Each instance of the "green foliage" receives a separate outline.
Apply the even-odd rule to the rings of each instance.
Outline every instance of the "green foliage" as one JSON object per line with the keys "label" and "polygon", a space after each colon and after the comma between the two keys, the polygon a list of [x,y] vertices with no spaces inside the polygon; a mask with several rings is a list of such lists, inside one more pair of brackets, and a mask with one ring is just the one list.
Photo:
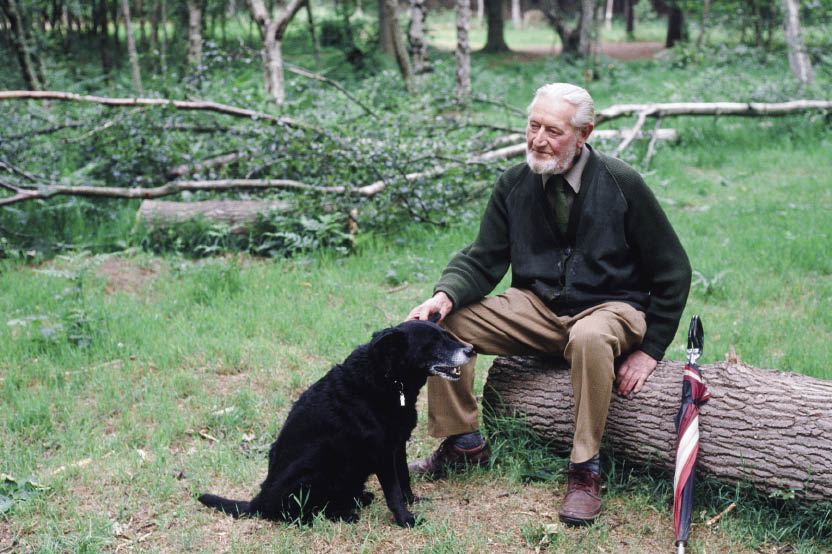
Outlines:
{"label": "green foliage", "polygon": [[16,503],[22,502],[31,499],[44,492],[49,490],[49,488],[39,483],[35,478],[31,477],[24,479],[17,479],[7,474],[0,474],[0,516],[12,510]]}

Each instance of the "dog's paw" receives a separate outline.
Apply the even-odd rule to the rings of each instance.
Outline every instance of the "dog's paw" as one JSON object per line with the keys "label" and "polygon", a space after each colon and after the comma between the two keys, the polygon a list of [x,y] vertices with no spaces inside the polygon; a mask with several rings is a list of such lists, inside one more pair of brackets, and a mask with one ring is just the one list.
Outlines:
{"label": "dog's paw", "polygon": [[407,528],[414,528],[417,524],[417,520],[414,515],[409,512],[405,512],[400,516],[395,516],[396,522],[399,526]]}
{"label": "dog's paw", "polygon": [[357,502],[363,507],[365,507],[372,503],[375,497],[374,493],[364,490],[360,496],[356,498]]}

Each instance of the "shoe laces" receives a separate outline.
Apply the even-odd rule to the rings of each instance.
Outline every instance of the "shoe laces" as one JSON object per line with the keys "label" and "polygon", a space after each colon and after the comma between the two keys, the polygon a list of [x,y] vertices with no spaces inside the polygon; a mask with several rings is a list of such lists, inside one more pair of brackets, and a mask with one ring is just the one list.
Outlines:
{"label": "shoe laces", "polygon": [[567,472],[569,479],[569,481],[573,489],[593,493],[595,486],[595,481],[591,472],[586,470],[570,470]]}

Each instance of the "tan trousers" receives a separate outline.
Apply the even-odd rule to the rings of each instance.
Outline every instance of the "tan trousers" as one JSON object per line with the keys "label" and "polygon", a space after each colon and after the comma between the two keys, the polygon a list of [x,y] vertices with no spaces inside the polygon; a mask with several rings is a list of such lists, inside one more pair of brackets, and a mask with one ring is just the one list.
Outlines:
{"label": "tan trousers", "polygon": [[[538,353],[562,355],[570,365],[575,407],[575,429],[571,459],[575,463],[584,462],[598,453],[606,421],[614,379],[614,360],[640,344],[646,331],[645,314],[625,303],[611,302],[592,307],[574,316],[556,316],[532,291],[510,288],[505,293],[485,299],[452,312],[441,324],[459,340],[472,345],[477,353],[493,355],[526,355]],[[475,357],[462,368],[462,376],[456,383],[437,377],[429,377],[428,384],[429,433],[437,438],[475,431],[479,428],[477,403],[473,391]]]}

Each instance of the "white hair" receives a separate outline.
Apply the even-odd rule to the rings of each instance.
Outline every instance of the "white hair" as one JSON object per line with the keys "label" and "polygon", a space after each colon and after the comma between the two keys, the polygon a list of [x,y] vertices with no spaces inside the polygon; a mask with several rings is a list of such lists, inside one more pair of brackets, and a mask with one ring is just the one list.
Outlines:
{"label": "white hair", "polygon": [[549,83],[538,88],[532,101],[527,108],[527,116],[531,114],[532,109],[536,102],[544,99],[550,101],[562,99],[576,106],[576,111],[570,122],[575,128],[582,129],[589,124],[594,123],[594,102],[588,91],[581,87],[568,83]]}

